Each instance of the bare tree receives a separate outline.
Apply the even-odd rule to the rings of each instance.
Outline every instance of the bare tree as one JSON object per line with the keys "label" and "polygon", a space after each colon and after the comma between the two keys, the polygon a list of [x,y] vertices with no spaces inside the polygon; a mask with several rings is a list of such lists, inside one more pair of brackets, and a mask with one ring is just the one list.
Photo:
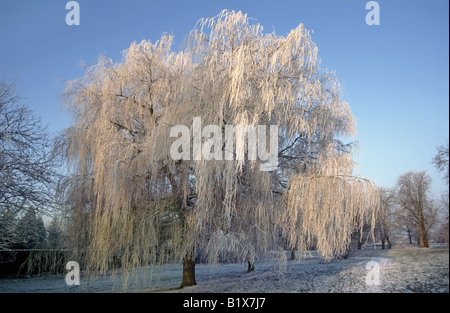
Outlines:
{"label": "bare tree", "polygon": [[436,241],[437,242],[441,243],[445,243],[448,248],[449,246],[449,224],[448,220],[440,224],[439,228],[437,230],[434,234],[434,238]]}
{"label": "bare tree", "polygon": [[[171,52],[172,36],[165,35],[155,44],[146,41],[131,44],[120,64],[103,57],[80,78],[68,83],[65,93],[68,106],[74,114],[74,123],[61,140],[74,174],[67,179],[61,191],[77,216],[85,216],[87,236],[71,236],[84,242],[86,267],[102,271],[110,268],[116,258],[127,273],[134,267],[151,262],[180,261],[184,264],[182,286],[195,285],[195,254],[199,250],[208,262],[215,263],[221,255],[234,255],[239,259],[252,261],[257,253],[273,249],[283,249],[277,244],[280,231],[291,249],[305,251],[314,241],[319,252],[328,259],[346,252],[354,229],[356,217],[373,222],[378,202],[377,188],[368,180],[353,176],[352,145],[341,141],[355,134],[355,123],[348,104],[342,100],[339,84],[333,74],[321,69],[316,47],[302,24],[285,37],[263,33],[260,24],[254,24],[242,13],[223,11],[217,17],[200,20],[187,39],[185,49],[179,53]],[[243,158],[239,158],[238,147],[226,145],[226,128],[239,125],[250,127],[277,125],[279,132],[275,135],[278,142],[275,152],[278,162],[269,164],[264,160],[251,158],[248,144]],[[201,141],[196,143],[194,138],[188,141],[191,145],[202,145],[202,152],[213,157],[204,160],[184,146],[179,158],[171,156],[172,130],[175,125],[188,125],[186,133],[194,136],[200,130]],[[232,135],[236,142],[243,142],[252,134],[235,130]],[[210,134],[194,122],[200,117],[202,125],[212,125]],[[211,133],[220,138],[211,145]],[[273,170],[260,170],[263,166],[271,166]]]}
{"label": "bare tree", "polygon": [[414,243],[418,241],[418,237],[417,224],[409,211],[404,210],[398,203],[397,198],[395,198],[395,206],[393,212],[393,229],[395,229],[395,234],[393,231],[393,236],[398,235],[402,236],[406,235],[409,245],[413,245]]}
{"label": "bare tree", "polygon": [[394,206],[395,204],[395,191],[390,189],[382,188],[380,190],[380,206],[379,213],[377,217],[377,231],[382,245],[382,249],[385,249],[386,241],[388,245],[388,249],[392,247],[392,230],[395,224]]}
{"label": "bare tree", "polygon": [[438,170],[438,171],[442,173],[444,179],[447,184],[449,183],[449,146],[448,142],[446,146],[443,145],[438,147],[437,148],[437,153],[435,157],[433,158],[433,162]]}
{"label": "bare tree", "polygon": [[[445,217],[445,220],[441,224],[435,236],[440,242],[445,242],[448,247],[449,241],[448,231],[449,227],[449,192],[447,187],[447,191],[441,195],[440,206]],[[448,188],[449,178],[449,143],[445,147],[444,145],[437,147],[437,154],[433,159],[433,163],[434,163],[438,171],[442,173],[444,181],[446,182]]]}
{"label": "bare tree", "polygon": [[[0,81],[0,231],[7,232],[9,236],[3,236],[0,240],[0,249],[6,248],[18,240],[13,228],[17,219],[24,215],[27,211],[36,210],[44,212],[50,208],[54,196],[55,164],[50,149],[51,141],[40,121],[28,108],[18,103],[20,99],[15,93],[14,84]],[[2,240],[8,238],[7,242]]]}
{"label": "bare tree", "polygon": [[420,172],[413,172],[411,171],[400,176],[397,183],[397,192],[396,190],[398,204],[403,211],[407,213],[406,218],[411,219],[411,223],[416,227],[418,234],[420,247],[429,247],[428,238],[430,229],[437,221],[437,209],[430,197],[430,189],[431,179],[424,171]]}

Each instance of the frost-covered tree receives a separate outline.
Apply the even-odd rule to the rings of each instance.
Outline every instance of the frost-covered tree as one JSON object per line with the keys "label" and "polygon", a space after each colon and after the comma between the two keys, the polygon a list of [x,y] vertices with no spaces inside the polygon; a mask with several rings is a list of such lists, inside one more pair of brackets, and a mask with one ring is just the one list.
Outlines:
{"label": "frost-covered tree", "polygon": [[449,241],[449,237],[448,233],[449,225],[449,193],[448,189],[449,177],[449,146],[448,142],[446,146],[442,145],[437,148],[437,153],[433,159],[433,162],[439,172],[443,174],[443,178],[447,185],[447,189],[441,196],[440,202],[439,204],[441,208],[445,218],[445,220],[441,222],[440,226],[435,237],[441,242],[445,242],[448,247]]}
{"label": "frost-covered tree", "polygon": [[430,197],[430,190],[431,178],[424,171],[418,172],[414,172],[410,171],[400,176],[397,183],[396,190],[396,200],[404,216],[404,224],[408,224],[408,228],[414,227],[418,234],[419,244],[421,248],[425,247],[429,247],[428,239],[429,235],[429,230],[434,226],[437,221],[437,209],[434,203]]}
{"label": "frost-covered tree", "polygon": [[434,239],[437,240],[435,241],[441,243],[445,243],[448,248],[449,246],[449,224],[448,220],[444,222],[443,222],[436,231],[434,235]]}
{"label": "frost-covered tree", "polygon": [[[195,285],[195,257],[197,252],[213,264],[222,255],[234,255],[239,259],[252,261],[259,252],[280,248],[279,237],[280,233],[291,250],[305,251],[313,241],[318,251],[327,259],[346,253],[355,227],[365,224],[354,221],[374,221],[378,201],[377,188],[368,180],[353,176],[352,145],[343,141],[355,135],[355,123],[348,104],[342,99],[339,84],[333,73],[321,69],[316,47],[306,29],[301,24],[285,37],[263,32],[261,25],[252,23],[243,13],[223,11],[217,17],[200,20],[190,34],[182,51],[178,53],[171,51],[172,37],[166,34],[154,44],[147,41],[132,44],[125,52],[122,63],[115,63],[103,56],[97,64],[87,69],[84,76],[68,83],[65,93],[67,105],[73,113],[74,123],[60,139],[74,174],[61,185],[61,192],[72,209],[74,219],[82,224],[85,231],[69,237],[78,239],[73,243],[79,256],[85,260],[87,269],[105,270],[119,264],[127,271],[143,264],[178,260],[183,262],[182,286]],[[235,144],[227,145],[227,128],[239,125],[249,127],[265,126],[268,133],[258,132],[267,138],[257,142],[262,145],[261,153],[272,152],[269,137],[277,135],[276,162],[253,158],[250,144],[238,147],[238,142],[242,142],[255,134],[236,130],[230,133]],[[177,150],[179,157],[174,158],[172,147],[175,141],[190,134],[192,148],[181,145]],[[269,134],[270,125],[278,126],[278,134]],[[174,125],[185,125],[179,133],[172,132]],[[212,159],[199,158],[195,151],[200,151]],[[202,128],[194,122],[200,117]],[[200,133],[201,141],[195,139]]]}

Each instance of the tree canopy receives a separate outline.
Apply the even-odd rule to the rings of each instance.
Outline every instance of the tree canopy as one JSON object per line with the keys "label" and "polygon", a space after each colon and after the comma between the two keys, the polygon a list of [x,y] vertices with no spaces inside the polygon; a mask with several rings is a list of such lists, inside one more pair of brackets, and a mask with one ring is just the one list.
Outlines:
{"label": "tree canopy", "polygon": [[[228,254],[244,260],[266,250],[284,250],[283,241],[290,249],[306,250],[315,242],[319,252],[328,259],[346,253],[352,231],[364,221],[374,221],[378,203],[377,188],[371,181],[353,175],[352,150],[356,127],[349,105],[343,100],[339,83],[334,74],[321,68],[317,48],[306,29],[301,24],[284,37],[271,33],[264,33],[261,25],[254,23],[241,12],[223,11],[215,17],[200,20],[190,33],[182,50],[177,53],[172,51],[173,36],[164,35],[155,43],[145,41],[134,43],[124,52],[122,61],[117,63],[103,56],[79,78],[68,83],[65,92],[67,106],[73,113],[73,124],[64,134],[62,141],[73,174],[62,184],[61,193],[72,208],[74,224],[73,246],[88,269],[105,270],[118,264],[126,269],[154,262],[179,261],[194,258],[197,252],[212,264]],[[193,122],[199,116],[203,125],[216,125],[202,130],[202,147],[210,152],[216,148],[235,156],[239,147],[223,145],[208,145],[212,133],[230,126],[278,126],[276,164],[270,164],[271,170],[260,170],[264,160],[251,158],[248,143],[244,158],[209,160],[196,158],[174,159],[170,152],[174,140],[170,130],[176,125],[186,125],[193,137],[198,130]],[[232,135],[236,142],[243,142],[252,135],[248,132],[235,131]]]}
{"label": "tree canopy", "polygon": [[51,152],[51,140],[40,120],[32,111],[20,102],[20,98],[16,93],[13,83],[9,83],[5,81],[0,81],[0,249],[10,249],[17,244],[22,243],[24,239],[19,236],[15,229],[16,222],[25,215],[29,214],[48,212],[54,203],[55,183],[57,179],[56,163],[54,156]]}

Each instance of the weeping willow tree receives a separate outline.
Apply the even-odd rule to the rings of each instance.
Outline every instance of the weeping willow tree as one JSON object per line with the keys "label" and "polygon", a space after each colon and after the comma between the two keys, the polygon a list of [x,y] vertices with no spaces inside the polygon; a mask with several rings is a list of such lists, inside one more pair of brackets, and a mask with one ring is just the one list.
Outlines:
{"label": "weeping willow tree", "polygon": [[[377,189],[370,181],[353,176],[352,152],[355,124],[350,108],[342,98],[339,83],[332,73],[321,69],[316,47],[306,29],[301,24],[284,37],[264,32],[260,25],[252,22],[242,12],[224,11],[214,18],[201,19],[190,33],[182,51],[178,53],[171,51],[172,37],[164,34],[155,44],[148,41],[131,44],[118,64],[104,56],[81,77],[68,83],[65,92],[66,102],[73,115],[73,125],[64,133],[64,147],[73,173],[62,186],[61,193],[71,208],[74,230],[72,248],[87,269],[100,271],[121,267],[128,273],[134,268],[151,263],[183,262],[182,287],[195,284],[195,258],[198,253],[212,264],[224,255],[253,262],[255,256],[264,251],[282,249],[280,234],[291,249],[306,250],[316,241],[318,252],[327,258],[342,255],[348,248],[351,235],[357,225],[356,220],[373,221],[377,205]],[[276,161],[253,157],[248,139],[255,135],[248,129],[276,125],[278,133],[262,133],[266,139],[258,141],[261,153],[271,152]],[[184,157],[173,157],[171,149],[175,141],[185,135],[189,136],[190,146],[176,148]],[[186,125],[187,134],[172,132],[175,125]],[[195,144],[203,154],[211,156],[203,159],[197,155]],[[203,128],[194,121],[200,117],[202,126],[215,125]],[[196,143],[195,134],[201,135],[201,141]],[[226,136],[235,139],[229,146]],[[237,126],[244,126],[247,131],[238,131]],[[276,147],[270,145],[275,139]]]}

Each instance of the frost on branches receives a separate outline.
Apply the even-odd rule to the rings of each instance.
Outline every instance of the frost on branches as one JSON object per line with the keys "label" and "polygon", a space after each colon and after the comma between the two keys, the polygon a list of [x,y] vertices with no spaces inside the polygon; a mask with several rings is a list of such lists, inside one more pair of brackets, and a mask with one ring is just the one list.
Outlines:
{"label": "frost on branches", "polygon": [[[242,13],[223,11],[217,17],[200,20],[190,34],[182,51],[178,53],[171,51],[172,37],[166,34],[156,43],[145,41],[134,43],[124,52],[123,61],[117,64],[102,56],[97,64],[87,69],[84,76],[68,83],[65,93],[67,106],[73,112],[74,124],[65,132],[63,143],[74,174],[67,179],[61,192],[71,207],[73,223],[72,248],[84,268],[99,271],[122,267],[128,274],[132,268],[151,263],[184,262],[183,286],[195,284],[195,258],[200,257],[211,263],[226,259],[254,261],[260,252],[289,249],[307,250],[314,241],[320,254],[328,258],[339,256],[347,251],[351,234],[362,220],[373,221],[377,206],[377,188],[369,181],[353,176],[352,143],[346,144],[343,139],[355,136],[355,123],[348,105],[341,97],[339,84],[333,74],[321,69],[316,47],[302,24],[284,37],[264,32],[260,24],[254,24]],[[223,132],[225,125],[278,125],[278,164],[275,171],[259,171],[261,161],[247,158],[228,160],[175,160],[170,157],[171,138],[170,130],[173,125],[192,125],[193,117],[201,117],[203,125],[218,125]]]}

